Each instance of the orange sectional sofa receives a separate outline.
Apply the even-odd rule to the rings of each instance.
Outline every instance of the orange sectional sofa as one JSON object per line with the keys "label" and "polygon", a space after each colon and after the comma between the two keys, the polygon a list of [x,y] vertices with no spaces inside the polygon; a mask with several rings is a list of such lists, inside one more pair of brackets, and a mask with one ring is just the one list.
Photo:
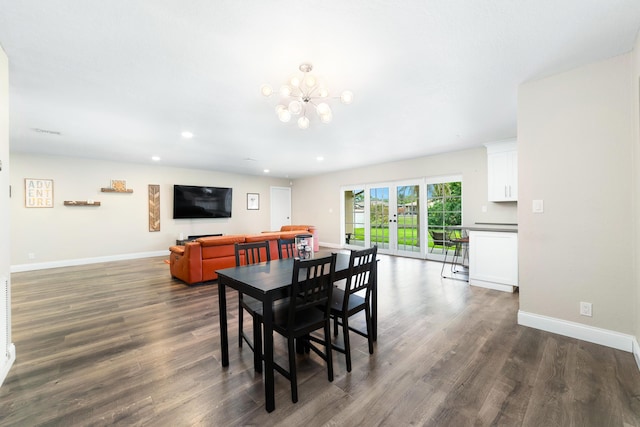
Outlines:
{"label": "orange sectional sofa", "polygon": [[314,251],[318,251],[319,245],[315,227],[303,225],[282,226],[280,231],[259,233],[258,234],[215,236],[199,238],[182,246],[170,246],[170,268],[171,276],[181,280],[188,284],[193,284],[217,279],[216,270],[235,266],[235,254],[234,249],[235,243],[269,241],[271,259],[278,259],[277,240],[281,238],[292,238],[300,234],[311,234],[314,238]]}

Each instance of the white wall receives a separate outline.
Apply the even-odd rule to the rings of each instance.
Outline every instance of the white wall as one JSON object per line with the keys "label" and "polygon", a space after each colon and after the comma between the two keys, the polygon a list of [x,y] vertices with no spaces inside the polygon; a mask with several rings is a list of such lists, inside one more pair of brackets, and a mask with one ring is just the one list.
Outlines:
{"label": "white wall", "polygon": [[[637,100],[637,92],[633,94],[631,53],[572,70],[561,74],[520,85],[518,105],[519,191],[518,219],[519,227],[520,306],[522,311],[627,334],[635,334],[637,322],[637,281],[634,275],[635,221],[633,216],[634,198],[633,174],[634,162],[633,100]],[[580,301],[593,302],[593,317],[579,316]],[[544,214],[532,214],[532,199],[544,199]]]}
{"label": "white wall", "polygon": [[10,294],[10,245],[9,241],[10,227],[9,192],[9,123],[8,74],[8,60],[4,51],[0,47],[0,160],[2,164],[0,172],[0,211],[0,385],[3,382],[15,358],[15,347],[11,340],[11,317]]}
{"label": "white wall", "polygon": [[[11,230],[11,258],[14,271],[62,264],[67,265],[69,260],[104,258],[129,254],[150,255],[158,251],[168,252],[169,245],[174,245],[179,235],[251,233],[269,230],[270,186],[288,186],[290,180],[198,170],[164,167],[159,165],[142,165],[53,156],[39,156],[17,153],[11,153],[11,183],[12,187],[11,212],[14,219]],[[232,219],[172,219],[173,184],[219,186],[233,188]],[[54,179],[54,208],[25,208],[24,178]],[[161,193],[161,231],[148,232],[148,184],[159,184]],[[110,179],[124,179],[134,193],[101,193],[100,188],[110,186]],[[89,199],[102,202],[100,207],[71,207],[62,205],[65,200],[77,201]],[[260,194],[260,209],[248,211],[246,207],[246,196],[248,192]]]}
{"label": "white wall", "polygon": [[[516,222],[517,214],[515,203],[491,203],[487,201],[487,173],[486,148],[480,148],[393,162],[295,180],[294,184],[293,211],[294,217],[302,217],[309,223],[317,226],[320,242],[336,245],[341,244],[340,225],[340,187],[346,185],[350,185],[450,175],[463,175],[463,221],[465,225],[472,225],[476,222]],[[487,206],[487,212],[482,212],[482,206]]]}

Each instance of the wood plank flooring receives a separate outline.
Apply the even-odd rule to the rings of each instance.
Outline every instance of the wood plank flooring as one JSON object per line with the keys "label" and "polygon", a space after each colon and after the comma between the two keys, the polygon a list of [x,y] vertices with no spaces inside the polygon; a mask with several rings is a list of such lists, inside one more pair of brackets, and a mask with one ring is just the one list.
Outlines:
{"label": "wood plank flooring", "polygon": [[[366,340],[352,333],[353,371],[347,374],[343,355],[334,352],[335,381],[328,383],[324,364],[315,354],[299,356],[299,403],[291,403],[289,382],[276,373],[276,411],[265,412],[262,376],[254,373],[250,348],[237,348],[237,293],[228,291],[230,351],[230,367],[222,368],[220,361],[217,285],[213,283],[189,287],[172,278],[162,257],[12,274],[12,306],[13,340],[17,349],[17,360],[0,390],[0,426],[81,426],[122,425],[185,426],[277,425],[296,426],[409,426],[640,426],[640,375],[632,354],[516,325],[518,295],[470,287],[463,282],[439,278],[440,263],[380,255],[379,272],[379,331],[374,355],[368,355]],[[284,341],[276,337],[276,357],[284,363],[286,355]]]}

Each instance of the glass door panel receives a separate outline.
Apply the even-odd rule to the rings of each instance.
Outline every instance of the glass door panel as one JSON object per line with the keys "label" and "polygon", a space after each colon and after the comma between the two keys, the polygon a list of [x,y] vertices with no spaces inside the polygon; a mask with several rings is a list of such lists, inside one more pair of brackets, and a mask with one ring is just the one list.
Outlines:
{"label": "glass door panel", "polygon": [[343,192],[344,202],[344,228],[345,232],[344,237],[344,244],[350,246],[365,247],[365,189],[360,189],[346,190]]}
{"label": "glass door panel", "polygon": [[421,233],[420,226],[420,185],[402,185],[396,187],[397,234],[397,250],[399,253],[406,252],[419,254],[421,251],[420,237]]}
{"label": "glass door panel", "polygon": [[391,221],[389,217],[389,187],[382,187],[378,188],[369,188],[369,238],[370,246],[377,245],[379,249],[385,250],[390,248],[389,238]]}
{"label": "glass door panel", "polygon": [[460,237],[453,234],[461,232],[458,230],[453,230],[449,227],[462,225],[462,181],[447,181],[427,184],[428,240],[428,258],[441,259],[450,243],[451,238]]}

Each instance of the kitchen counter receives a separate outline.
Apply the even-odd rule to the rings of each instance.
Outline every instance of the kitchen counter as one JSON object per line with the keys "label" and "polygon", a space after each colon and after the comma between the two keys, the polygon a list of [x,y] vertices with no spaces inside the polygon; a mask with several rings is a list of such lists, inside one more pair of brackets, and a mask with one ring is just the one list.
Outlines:
{"label": "kitchen counter", "polygon": [[447,226],[443,228],[451,230],[481,231],[496,232],[503,232],[518,233],[517,224],[505,224],[477,223],[473,226]]}

